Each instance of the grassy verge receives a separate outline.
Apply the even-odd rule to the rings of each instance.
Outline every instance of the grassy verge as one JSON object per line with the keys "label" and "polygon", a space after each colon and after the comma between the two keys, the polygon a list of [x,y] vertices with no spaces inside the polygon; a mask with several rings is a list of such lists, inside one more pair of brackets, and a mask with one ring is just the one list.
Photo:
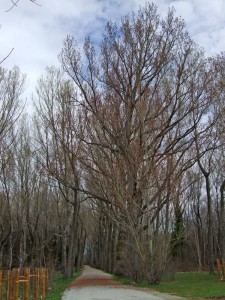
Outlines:
{"label": "grassy verge", "polygon": [[123,284],[127,285],[131,285],[135,287],[142,287],[149,288],[155,290],[159,292],[185,297],[196,298],[221,298],[225,299],[225,282],[220,282],[218,275],[210,275],[207,273],[177,273],[174,281],[168,280],[163,280],[160,284],[155,286],[149,285],[147,281],[143,281],[139,283],[134,283],[130,279],[119,276],[115,276],[114,279],[119,281]]}
{"label": "grassy verge", "polygon": [[63,278],[61,274],[57,274],[57,275],[54,281],[53,286],[54,284],[54,289],[48,293],[44,300],[61,300],[63,293],[74,280],[80,276],[81,272],[76,272],[78,273],[75,273],[74,277],[71,278],[67,280],[63,280]]}

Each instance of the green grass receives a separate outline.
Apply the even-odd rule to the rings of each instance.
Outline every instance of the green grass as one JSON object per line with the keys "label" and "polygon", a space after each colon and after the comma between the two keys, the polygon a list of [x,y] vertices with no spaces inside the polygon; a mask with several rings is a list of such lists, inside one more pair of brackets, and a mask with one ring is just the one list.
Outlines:
{"label": "green grass", "polygon": [[81,272],[76,272],[78,273],[75,273],[74,277],[70,278],[71,279],[63,280],[63,278],[61,274],[58,274],[55,279],[53,285],[54,286],[53,290],[50,291],[44,299],[45,300],[61,300],[63,293],[74,280],[80,276]]}
{"label": "green grass", "polygon": [[221,282],[218,275],[210,275],[207,273],[177,273],[174,280],[163,280],[160,284],[155,286],[149,285],[147,281],[143,281],[139,283],[134,283],[130,279],[119,276],[114,276],[114,279],[120,281],[122,284],[131,285],[135,287],[146,287],[157,291],[162,293],[166,293],[170,294],[184,297],[197,298],[217,298],[225,299],[225,282]]}

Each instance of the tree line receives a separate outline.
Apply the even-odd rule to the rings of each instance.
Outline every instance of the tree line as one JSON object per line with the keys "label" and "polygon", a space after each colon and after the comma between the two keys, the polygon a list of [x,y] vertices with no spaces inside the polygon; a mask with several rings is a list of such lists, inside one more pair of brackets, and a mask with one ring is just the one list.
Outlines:
{"label": "tree line", "polygon": [[32,120],[26,118],[18,104],[24,81],[17,68],[10,71],[1,68],[1,128],[0,132],[1,162],[0,179],[1,183],[0,250],[0,263],[5,267],[16,265],[53,265],[62,269],[65,278],[71,276],[74,268],[80,268],[85,261],[104,270],[130,276],[135,280],[146,279],[151,283],[159,283],[162,275],[175,267],[205,269],[214,274],[214,262],[217,257],[225,257],[224,174],[225,165],[224,152],[225,133],[224,112],[225,108],[224,93],[225,62],[223,53],[212,57],[206,57],[203,50],[190,38],[183,20],[177,17],[173,9],[168,10],[166,18],[161,18],[154,4],[147,4],[135,13],[126,15],[118,23],[108,22],[100,45],[95,45],[88,36],[81,49],[73,36],[66,37],[59,59],[63,68],[49,67],[38,82],[35,99],[35,112]]}

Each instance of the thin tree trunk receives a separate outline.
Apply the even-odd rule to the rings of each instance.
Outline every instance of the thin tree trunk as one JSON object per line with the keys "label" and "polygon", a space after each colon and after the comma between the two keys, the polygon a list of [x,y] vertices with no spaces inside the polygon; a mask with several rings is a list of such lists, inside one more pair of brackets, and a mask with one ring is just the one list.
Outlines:
{"label": "thin tree trunk", "polygon": [[220,257],[225,259],[225,241],[224,237],[225,229],[225,209],[224,196],[225,184],[225,180],[224,180],[221,185],[220,190],[220,198],[221,214],[220,219],[221,217],[221,230],[219,239],[220,241],[221,256],[223,257]]}
{"label": "thin tree trunk", "polygon": [[212,209],[212,200],[210,190],[210,185],[209,176],[207,173],[207,176],[205,176],[206,185],[207,197],[208,218],[208,240],[209,246],[208,244],[209,250],[209,260],[210,274],[214,274],[214,257],[213,238],[213,228]]}
{"label": "thin tree trunk", "polygon": [[66,279],[68,278],[67,271],[67,241],[66,232],[64,236],[63,235],[62,244],[62,255],[63,271],[63,278]]}

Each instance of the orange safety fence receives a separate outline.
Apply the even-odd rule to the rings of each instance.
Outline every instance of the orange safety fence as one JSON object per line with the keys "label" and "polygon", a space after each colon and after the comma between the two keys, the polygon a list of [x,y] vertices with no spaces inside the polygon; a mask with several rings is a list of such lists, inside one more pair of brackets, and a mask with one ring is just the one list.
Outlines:
{"label": "orange safety fence", "polygon": [[50,271],[46,268],[36,268],[32,269],[28,268],[21,269],[15,268],[11,270],[0,270],[0,300],[16,300],[20,299],[27,300],[36,300],[43,299],[47,293],[49,288],[49,274],[51,275],[53,274],[52,270]]}

